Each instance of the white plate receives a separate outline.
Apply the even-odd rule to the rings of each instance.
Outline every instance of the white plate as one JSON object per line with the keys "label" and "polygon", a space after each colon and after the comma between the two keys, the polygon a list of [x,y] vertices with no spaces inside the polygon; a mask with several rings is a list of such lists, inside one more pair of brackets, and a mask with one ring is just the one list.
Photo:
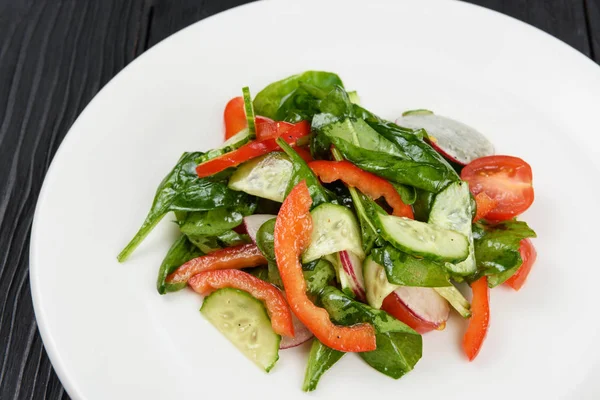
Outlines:
{"label": "white plate", "polygon": [[168,217],[123,266],[114,258],[142,222],[156,187],[184,150],[208,149],[221,142],[223,106],[247,84],[254,93],[270,82],[310,68],[337,71],[350,89],[357,89],[366,107],[385,117],[396,118],[404,109],[427,108],[470,124],[490,137],[499,152],[520,156],[532,163],[537,201],[524,217],[537,231],[538,260],[525,288],[518,294],[500,287],[492,292],[492,324],[485,346],[474,363],[466,362],[459,345],[465,323],[453,318],[445,332],[425,335],[424,356],[415,370],[398,382],[373,371],[356,356],[348,356],[326,374],[312,399],[362,399],[372,397],[491,399],[524,398],[597,398],[599,387],[592,368],[600,360],[598,304],[598,205],[600,160],[597,116],[600,105],[600,68],[573,49],[535,29],[502,15],[456,1],[358,1],[330,2],[307,0],[300,2],[258,2],[207,19],[173,36],[131,64],[103,89],[77,120],[54,160],[41,192],[32,234],[31,279],[36,314],[45,345],[58,374],[70,395],[77,399],[195,399],[218,395],[226,398],[307,399],[301,390],[307,348],[284,351],[273,373],[266,375],[243,357],[197,312],[202,300],[188,291],[161,297],[155,292],[156,271],[176,232]]}

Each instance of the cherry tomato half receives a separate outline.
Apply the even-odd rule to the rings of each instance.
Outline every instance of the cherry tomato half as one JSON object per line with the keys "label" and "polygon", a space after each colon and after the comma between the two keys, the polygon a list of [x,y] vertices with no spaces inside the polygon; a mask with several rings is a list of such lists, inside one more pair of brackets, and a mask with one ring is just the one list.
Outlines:
{"label": "cherry tomato half", "polygon": [[244,106],[244,101],[242,97],[236,97],[230,100],[227,104],[224,111],[225,135],[226,140],[233,136],[242,130],[247,126],[246,116]]}
{"label": "cherry tomato half", "polygon": [[486,219],[493,221],[501,221],[511,219],[528,209],[534,200],[534,192],[532,184],[532,171],[530,165],[518,157],[506,156],[487,156],[475,160],[463,168],[461,178],[469,183],[470,189],[474,196],[482,192],[497,202],[495,207],[486,215]]}

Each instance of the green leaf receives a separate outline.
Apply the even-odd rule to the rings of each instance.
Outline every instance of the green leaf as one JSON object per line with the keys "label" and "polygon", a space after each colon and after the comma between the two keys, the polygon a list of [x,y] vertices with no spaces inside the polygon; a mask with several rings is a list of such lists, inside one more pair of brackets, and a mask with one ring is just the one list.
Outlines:
{"label": "green leaf", "polygon": [[221,176],[199,179],[195,171],[197,160],[204,153],[198,152],[184,153],[174,168],[163,180],[158,188],[151,208],[142,226],[130,242],[117,257],[120,262],[125,261],[129,256],[169,211],[205,211],[228,206],[238,206],[249,202],[248,196],[244,193],[231,190],[227,187],[227,182]]}
{"label": "green leaf", "polygon": [[163,294],[179,290],[185,287],[185,283],[181,284],[167,284],[165,281],[166,277],[186,262],[192,259],[203,255],[204,253],[198,249],[195,245],[190,242],[186,236],[182,235],[176,240],[167,253],[160,267],[157,280],[157,289],[160,294]]}
{"label": "green leaf", "polygon": [[256,237],[256,242],[259,249],[263,254],[267,260],[271,261],[275,261],[274,238],[274,229],[276,221],[276,218],[272,218],[261,225],[257,232]]}
{"label": "green leaf", "polygon": [[521,240],[536,237],[535,233],[524,221],[511,220],[492,225],[481,223],[477,223],[473,225],[473,231],[475,242],[475,257],[477,262],[478,272],[477,276],[471,277],[470,280],[475,280],[482,275],[488,275],[488,286],[494,287],[503,283],[513,275],[523,262],[519,250]]}
{"label": "green leaf", "polygon": [[394,183],[392,183],[396,190],[400,195],[402,199],[403,202],[408,205],[413,205],[417,199],[417,193],[415,188],[410,186]]}
{"label": "green leaf", "polygon": [[371,254],[374,261],[384,267],[389,282],[393,284],[407,286],[432,287],[442,287],[450,285],[448,272],[443,266],[429,260],[414,257],[402,252],[390,245],[384,246],[386,247],[374,249]]}
{"label": "green leaf", "polygon": [[369,365],[386,375],[396,379],[411,371],[422,356],[422,339],[420,335],[409,327],[383,311],[376,309],[354,300],[336,288],[329,286],[322,291],[320,298],[322,305],[328,312],[332,321],[340,325],[351,326],[360,323],[368,323],[372,324],[376,332],[377,349],[373,351],[359,354]]}
{"label": "green leaf", "polygon": [[422,190],[416,189],[416,199],[412,206],[413,208],[415,220],[423,222],[427,222],[428,220],[431,208],[436,195],[434,193]]}
{"label": "green leaf", "polygon": [[190,212],[185,219],[180,225],[181,232],[187,235],[196,236],[214,236],[219,235],[238,226],[242,223],[243,217],[253,214],[256,208],[256,198],[249,198],[249,202],[235,207],[226,207],[208,211]]}
{"label": "green leaf", "polygon": [[315,339],[312,344],[309,356],[302,390],[306,392],[312,391],[316,389],[319,381],[323,374],[328,370],[338,361],[343,357],[345,353],[330,348],[321,343],[318,339]]}
{"label": "green leaf", "polygon": [[301,181],[305,180],[313,202],[312,205],[313,208],[323,203],[329,202],[331,197],[333,197],[321,184],[310,168],[306,163],[294,150],[291,146],[279,137],[276,142],[291,159],[293,167],[293,174],[286,191],[286,196]]}
{"label": "green leaf", "polygon": [[335,270],[330,262],[320,258],[312,270],[305,270],[302,272],[307,283],[307,292],[313,295],[317,295],[336,278]]}
{"label": "green leaf", "polygon": [[301,118],[310,120],[313,114],[318,111],[314,101],[316,98],[304,89],[300,87],[300,81],[329,93],[328,92],[336,86],[344,86],[339,76],[333,73],[321,71],[307,71],[301,74],[294,75],[279,81],[270,84],[257,94],[254,100],[254,109],[256,114],[277,120],[293,120],[292,116],[297,115]]}

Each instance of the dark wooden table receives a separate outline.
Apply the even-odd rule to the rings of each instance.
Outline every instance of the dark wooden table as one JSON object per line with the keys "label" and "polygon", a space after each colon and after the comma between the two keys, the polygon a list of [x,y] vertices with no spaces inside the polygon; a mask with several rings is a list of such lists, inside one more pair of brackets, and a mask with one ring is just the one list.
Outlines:
{"label": "dark wooden table", "polygon": [[[29,285],[28,266],[29,237],[35,204],[47,169],[59,145],[77,116],[101,88],[125,66],[155,44],[184,27],[218,12],[249,1],[241,0],[0,0],[0,399],[60,399],[68,397],[52,368],[39,335],[33,311]],[[471,0],[470,2],[499,11],[536,26],[564,41],[600,64],[600,0]]]}

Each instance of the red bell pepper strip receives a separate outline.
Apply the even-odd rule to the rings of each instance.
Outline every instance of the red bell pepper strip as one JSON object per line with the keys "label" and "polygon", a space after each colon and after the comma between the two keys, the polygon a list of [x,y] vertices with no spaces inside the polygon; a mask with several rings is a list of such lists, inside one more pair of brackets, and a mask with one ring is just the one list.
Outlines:
{"label": "red bell pepper strip", "polygon": [[188,282],[191,288],[196,292],[202,295],[207,295],[215,290],[223,288],[234,288],[247,292],[255,298],[264,302],[271,320],[273,329],[277,334],[292,337],[294,337],[294,329],[291,311],[282,292],[272,285],[243,271],[231,269],[225,270],[206,271],[193,276]]}
{"label": "red bell pepper strip", "polygon": [[245,244],[222,249],[203,256],[198,257],[187,262],[181,266],[166,278],[166,283],[173,284],[187,282],[192,276],[202,272],[214,270],[229,269],[238,269],[257,266],[267,264],[267,261],[261,252],[255,244]]}
{"label": "red bell pepper strip", "polygon": [[489,305],[489,289],[486,275],[471,284],[473,295],[471,306],[472,317],[471,316],[468,328],[463,338],[463,350],[471,362],[476,357],[480,350],[488,331],[490,314]]}
{"label": "red bell pepper strip", "polygon": [[239,96],[241,97],[236,97],[230,100],[227,104],[224,111],[225,139],[228,139],[236,134],[245,128],[246,128],[247,124],[243,97]]}
{"label": "red bell pepper strip", "polygon": [[[252,141],[233,151],[205,162],[197,166],[196,171],[199,177],[201,178],[213,175],[230,167],[234,167],[244,162],[276,150],[281,150],[273,137],[269,139]],[[295,145],[296,141],[300,138],[310,133],[310,124],[306,121],[302,121],[295,124],[289,124],[290,126],[280,131],[280,137],[291,145]]]}
{"label": "red bell pepper strip", "polygon": [[537,257],[537,252],[531,241],[528,239],[523,239],[520,243],[519,251],[523,260],[523,262],[519,268],[505,283],[512,288],[517,291],[522,287],[526,280],[531,270],[532,266],[535,262]]}
{"label": "red bell pepper strip", "polygon": [[393,185],[386,180],[376,175],[361,169],[348,161],[315,161],[308,164],[313,171],[323,182],[330,183],[336,180],[341,180],[345,183],[356,188],[369,197],[374,200],[384,196],[386,202],[393,208],[393,215],[403,217],[414,219],[413,211],[411,207],[403,202],[401,197]]}
{"label": "red bell pepper strip", "polygon": [[385,298],[382,304],[381,309],[421,334],[423,334],[436,329],[442,329],[446,324],[439,328],[434,324],[417,317],[399,298],[393,291],[392,293]]}
{"label": "red bell pepper strip", "polygon": [[294,313],[303,324],[325,345],[333,349],[345,352],[360,352],[376,350],[375,328],[368,324],[359,324],[349,327],[336,326],[332,323],[326,310],[315,306],[308,297],[306,293],[307,287],[299,260],[299,256],[310,241],[312,222],[309,212],[312,201],[305,180],[294,187],[283,203],[276,220],[274,235],[274,243],[276,259],[285,290],[288,302]]}
{"label": "red bell pepper strip", "polygon": [[489,196],[484,192],[480,192],[475,196],[476,208],[477,206],[475,218],[473,218],[473,222],[476,222],[486,217],[486,215],[494,209],[498,205],[497,201]]}

